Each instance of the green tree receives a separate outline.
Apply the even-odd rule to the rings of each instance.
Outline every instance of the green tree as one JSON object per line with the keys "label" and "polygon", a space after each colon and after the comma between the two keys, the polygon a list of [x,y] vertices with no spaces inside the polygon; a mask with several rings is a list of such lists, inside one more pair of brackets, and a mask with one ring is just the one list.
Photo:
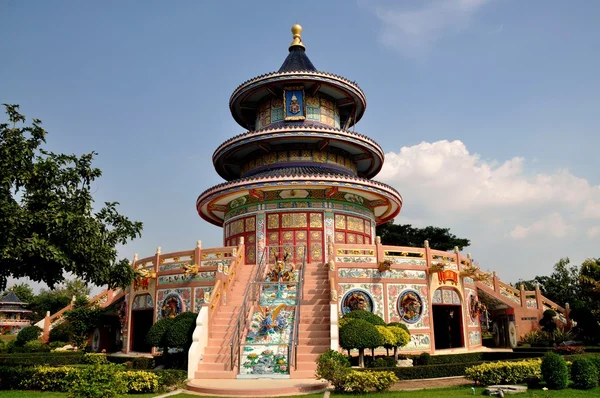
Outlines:
{"label": "green tree", "polygon": [[462,250],[470,245],[470,240],[456,237],[454,234],[450,233],[450,229],[430,226],[423,228],[416,228],[409,224],[400,225],[389,222],[376,227],[376,234],[381,237],[382,244],[387,245],[414,247],[422,247],[425,240],[429,240],[429,244],[432,249],[447,251],[452,250],[456,247]]}
{"label": "green tree", "polygon": [[358,349],[359,353],[359,366],[364,368],[364,349],[369,348],[375,348],[383,345],[383,340],[377,328],[372,324],[362,319],[357,319],[355,318],[345,323],[339,330],[340,346],[348,351],[352,349]]}
{"label": "green tree", "polygon": [[66,312],[65,315],[65,320],[69,325],[69,329],[72,335],[73,341],[79,348],[85,348],[88,342],[89,332],[99,325],[104,311],[102,309],[95,306],[87,306],[87,301],[82,301],[80,298],[76,303],[75,308]]}
{"label": "green tree", "polygon": [[536,276],[534,281],[539,283],[542,294],[559,305],[563,306],[567,303],[573,304],[576,299],[581,298],[579,286],[579,268],[575,265],[570,265],[570,258],[562,258],[555,264],[553,273],[549,276]]}
{"label": "green tree", "polygon": [[133,279],[133,270],[126,259],[117,260],[117,247],[141,235],[142,223],[132,221],[117,212],[117,202],[108,203],[94,214],[91,185],[101,174],[101,170],[91,166],[95,151],[81,156],[52,153],[42,148],[47,133],[42,127],[40,119],[32,119],[32,126],[25,126],[26,118],[18,112],[18,105],[5,105],[8,122],[0,124],[0,288],[4,290],[8,277],[28,277],[34,281],[43,282],[52,288],[64,280],[64,273],[71,273],[88,283],[112,287],[129,285]]}
{"label": "green tree", "polygon": [[32,303],[35,297],[33,290],[27,283],[19,283],[21,284],[16,284],[9,289],[6,289],[4,292],[0,293],[0,298],[1,298],[8,294],[12,290],[17,296],[20,300],[26,303]]}

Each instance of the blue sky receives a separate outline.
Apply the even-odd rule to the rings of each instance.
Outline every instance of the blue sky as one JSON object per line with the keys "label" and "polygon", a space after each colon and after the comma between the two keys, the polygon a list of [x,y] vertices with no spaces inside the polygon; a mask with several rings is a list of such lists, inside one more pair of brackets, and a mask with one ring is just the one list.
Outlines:
{"label": "blue sky", "polygon": [[120,250],[126,257],[151,255],[159,245],[164,252],[191,249],[200,238],[205,246],[221,245],[221,230],[203,222],[195,211],[195,198],[205,189],[221,181],[212,167],[211,154],[226,139],[243,131],[228,114],[228,99],[235,87],[249,78],[278,69],[287,54],[291,24],[301,23],[307,53],[318,70],[335,73],[356,81],[368,96],[368,109],[355,130],[378,141],[386,153],[387,164],[378,179],[397,187],[406,201],[399,222],[449,227],[458,235],[471,238],[474,257],[509,281],[550,272],[552,265],[564,255],[577,262],[600,253],[600,157],[596,156],[600,141],[600,52],[599,1],[442,0],[438,1],[219,1],[100,1],[0,1],[0,46],[2,50],[0,102],[20,104],[25,116],[40,118],[49,132],[48,148],[67,153],[99,152],[95,165],[105,173],[95,185],[96,201],[120,201],[122,213],[145,224],[143,237]]}

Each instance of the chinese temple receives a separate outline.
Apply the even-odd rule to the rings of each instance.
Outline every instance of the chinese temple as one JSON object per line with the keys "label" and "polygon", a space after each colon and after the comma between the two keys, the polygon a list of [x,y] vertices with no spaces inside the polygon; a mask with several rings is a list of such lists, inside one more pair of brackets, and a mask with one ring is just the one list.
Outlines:
{"label": "chinese temple", "polygon": [[0,330],[2,334],[17,334],[23,328],[32,324],[27,317],[27,315],[32,312],[26,308],[28,303],[22,302],[16,294],[12,290],[0,299]]}
{"label": "chinese temple", "polygon": [[[421,247],[385,246],[375,234],[376,225],[395,219],[404,201],[395,188],[373,180],[384,164],[384,151],[374,140],[355,131],[366,110],[366,95],[355,82],[331,73],[319,71],[307,56],[300,25],[293,25],[290,49],[279,70],[245,81],[234,90],[228,103],[233,119],[245,131],[218,145],[212,158],[215,170],[226,181],[201,193],[195,203],[199,215],[209,223],[223,228],[223,247],[205,248],[199,240],[194,249],[164,254],[159,247],[154,255],[132,261],[137,280],[129,289],[104,292],[92,300],[116,308],[120,323],[120,341],[123,353],[160,353],[145,343],[145,334],[155,321],[190,311],[198,314],[192,345],[189,351],[188,388],[211,395],[208,380],[271,378],[313,379],[318,356],[330,349],[339,350],[339,317],[356,309],[369,310],[388,322],[404,322],[412,337],[401,350],[406,353],[457,353],[483,349],[482,331],[492,331],[498,347],[515,347],[520,336],[536,328],[544,309],[555,308],[563,322],[568,323],[568,311],[543,297],[538,290],[517,289],[501,281],[496,274],[482,272],[469,255],[430,249],[426,240]],[[53,324],[49,316],[45,331]]]}

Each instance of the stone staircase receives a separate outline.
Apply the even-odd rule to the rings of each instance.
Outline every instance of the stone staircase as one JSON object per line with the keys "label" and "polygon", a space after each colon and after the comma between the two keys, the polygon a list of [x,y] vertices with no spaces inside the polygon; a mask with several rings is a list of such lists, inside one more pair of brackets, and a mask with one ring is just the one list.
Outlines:
{"label": "stone staircase", "polygon": [[330,347],[330,312],[328,271],[325,265],[312,263],[306,265],[304,277],[304,297],[301,303],[300,313],[298,350],[297,355],[297,370],[292,366],[291,378],[298,379],[315,378],[316,362],[319,355],[327,351]]}
{"label": "stone staircase", "polygon": [[231,371],[231,358],[230,341],[238,319],[239,313],[245,293],[246,288],[249,284],[251,278],[255,267],[248,265],[244,265],[237,268],[237,277],[230,292],[228,293],[226,303],[220,306],[217,313],[211,321],[207,346],[201,362],[195,374],[195,379],[232,379],[236,377],[238,371]]}

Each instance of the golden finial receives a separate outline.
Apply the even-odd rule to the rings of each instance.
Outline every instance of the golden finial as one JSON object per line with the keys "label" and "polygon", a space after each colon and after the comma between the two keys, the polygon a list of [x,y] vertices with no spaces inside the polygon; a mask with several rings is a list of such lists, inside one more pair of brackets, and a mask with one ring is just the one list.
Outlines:
{"label": "golden finial", "polygon": [[302,26],[298,24],[294,24],[291,29],[291,30],[293,34],[293,40],[290,46],[290,48],[295,46],[299,46],[303,48],[305,48],[305,47],[302,42],[301,38]]}

